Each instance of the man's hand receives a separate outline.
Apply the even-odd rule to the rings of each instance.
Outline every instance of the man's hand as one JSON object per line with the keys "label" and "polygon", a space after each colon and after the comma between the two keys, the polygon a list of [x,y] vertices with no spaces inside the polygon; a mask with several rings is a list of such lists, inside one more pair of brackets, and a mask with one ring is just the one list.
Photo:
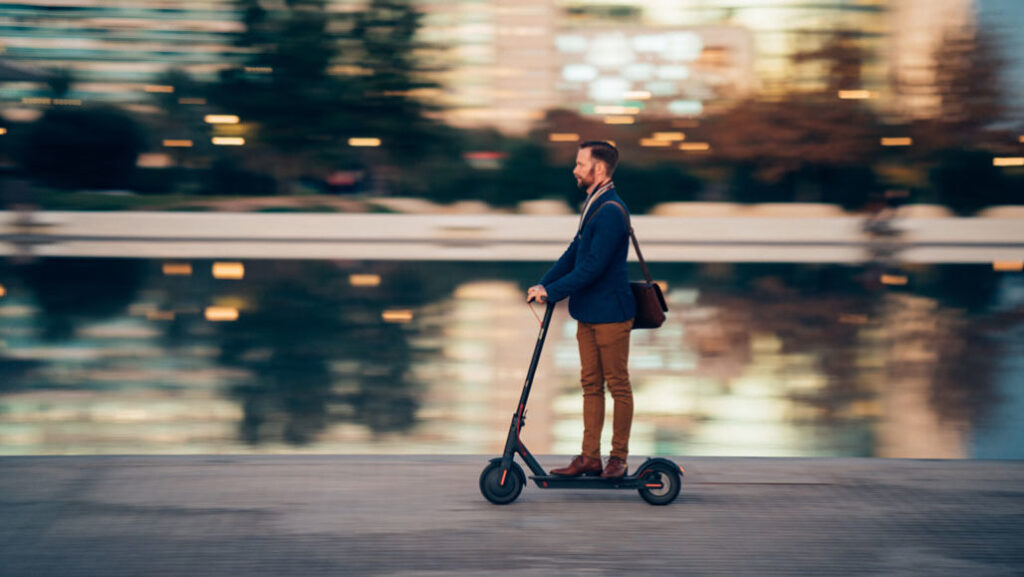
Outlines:
{"label": "man's hand", "polygon": [[547,295],[546,289],[541,285],[536,285],[529,288],[527,292],[527,301],[528,303],[536,301],[542,303],[546,301]]}

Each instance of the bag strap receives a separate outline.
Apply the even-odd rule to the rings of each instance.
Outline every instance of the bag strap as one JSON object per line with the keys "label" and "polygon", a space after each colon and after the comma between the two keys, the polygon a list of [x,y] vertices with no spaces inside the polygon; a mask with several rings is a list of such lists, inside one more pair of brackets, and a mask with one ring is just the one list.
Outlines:
{"label": "bag strap", "polygon": [[584,222],[584,228],[588,222],[603,208],[609,204],[616,206],[622,213],[626,221],[630,236],[643,273],[646,281],[649,283],[653,282],[651,275],[643,257],[640,247],[632,226],[630,217],[622,205],[617,202],[609,200],[598,206]]}

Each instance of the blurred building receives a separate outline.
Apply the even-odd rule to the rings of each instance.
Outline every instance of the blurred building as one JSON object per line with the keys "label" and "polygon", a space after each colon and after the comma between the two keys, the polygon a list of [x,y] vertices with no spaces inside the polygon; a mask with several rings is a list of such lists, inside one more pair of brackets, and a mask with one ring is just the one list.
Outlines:
{"label": "blurred building", "polygon": [[565,108],[587,115],[698,116],[757,93],[771,97],[790,90],[819,88],[827,84],[827,66],[813,63],[794,68],[792,61],[798,53],[812,53],[838,32],[855,36],[866,53],[862,88],[879,94],[886,88],[888,69],[883,53],[890,25],[888,5],[899,0],[806,2],[802,0],[767,3],[747,0],[687,0],[669,3],[652,0],[571,1],[567,0],[528,0],[513,7],[491,0],[445,3],[420,0],[425,13],[423,38],[431,42],[450,42],[449,69],[441,83],[447,88],[442,104],[448,109],[447,120],[458,125],[491,125],[513,132],[522,131],[547,108]]}
{"label": "blurred building", "polygon": [[705,112],[705,105],[736,101],[751,94],[755,86],[753,72],[754,56],[750,32],[740,26],[708,26],[692,28],[652,29],[648,27],[568,30],[556,36],[555,40],[560,68],[556,90],[563,105],[574,105],[577,111],[586,115],[648,114],[658,116],[698,116]]}
{"label": "blurred building", "polygon": [[[751,81],[763,92],[772,93],[797,85],[820,83],[822,79],[814,76],[802,77],[805,71],[795,70],[791,63],[796,54],[815,50],[832,35],[839,32],[856,34],[870,55],[878,50],[887,31],[887,7],[893,0],[831,0],[813,3],[802,0],[780,0],[772,2],[753,0],[689,0],[668,3],[657,0],[629,0],[599,1],[582,4],[565,2],[571,26],[577,28],[600,26],[608,27],[621,25],[618,17],[628,12],[635,23],[650,28],[697,27],[737,27],[751,34],[754,56]],[[713,52],[717,47],[709,43],[703,49]]]}
{"label": "blurred building", "polygon": [[525,0],[512,5],[491,0],[454,2],[417,0],[416,5],[424,13],[420,35],[422,42],[445,48],[437,81],[444,89],[438,103],[446,110],[442,117],[451,124],[462,126],[524,127],[540,117],[543,110],[558,106],[557,94],[553,89],[557,81],[553,37],[558,12],[552,0]]}
{"label": "blurred building", "polygon": [[[68,71],[73,82],[68,93],[56,96],[69,105],[87,101],[117,102],[131,107],[151,103],[151,93],[167,89],[159,85],[160,79],[172,68],[180,69],[198,80],[213,80],[218,71],[239,61],[239,51],[231,43],[241,28],[240,15],[232,0],[148,0],[113,2],[94,0],[0,2],[0,58],[31,68]],[[51,96],[45,82],[6,83],[0,87],[0,100],[7,105],[14,103],[39,104],[37,99]]]}
{"label": "blurred building", "polygon": [[[458,126],[493,126],[508,132],[523,132],[548,109],[564,108],[588,115],[607,116],[609,111],[634,116],[700,116],[752,95],[770,98],[797,91],[830,89],[831,72],[825,51],[830,40],[841,37],[855,44],[860,53],[854,88],[889,111],[911,118],[933,114],[937,95],[929,91],[934,51],[948,30],[972,22],[975,0],[775,0],[523,0],[513,3],[490,0],[410,0],[422,12],[419,40],[433,49],[423,50],[442,89],[428,96],[442,106],[441,118]],[[198,80],[213,80],[219,70],[243,62],[244,52],[233,43],[243,28],[241,10],[233,0],[128,0],[114,3],[94,0],[29,0],[0,4],[0,60],[51,71],[67,69],[74,81],[61,104],[107,100],[142,110],[153,110],[153,92],[168,91],[161,83],[169,69],[179,69]],[[0,86],[0,103],[42,107],[52,92],[46,82],[7,82]],[[336,13],[356,11],[366,0],[327,0],[327,10]]]}
{"label": "blurred building", "polygon": [[898,84],[899,90],[893,96],[891,110],[899,115],[912,118],[931,117],[938,113],[941,96],[933,89],[935,77],[934,64],[934,53],[940,47],[944,37],[950,30],[972,24],[974,16],[972,0],[935,0],[928,2],[913,0],[893,0],[890,9],[890,25],[893,32],[888,38],[886,52],[892,81]]}

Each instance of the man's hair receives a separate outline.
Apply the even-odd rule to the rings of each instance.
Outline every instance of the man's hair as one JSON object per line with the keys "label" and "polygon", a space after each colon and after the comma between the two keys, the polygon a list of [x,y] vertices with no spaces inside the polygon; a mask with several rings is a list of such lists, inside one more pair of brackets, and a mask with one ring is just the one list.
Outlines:
{"label": "man's hair", "polygon": [[592,158],[605,164],[608,176],[612,175],[617,165],[619,156],[618,150],[611,144],[605,141],[592,140],[583,142],[579,145],[580,150],[590,148]]}

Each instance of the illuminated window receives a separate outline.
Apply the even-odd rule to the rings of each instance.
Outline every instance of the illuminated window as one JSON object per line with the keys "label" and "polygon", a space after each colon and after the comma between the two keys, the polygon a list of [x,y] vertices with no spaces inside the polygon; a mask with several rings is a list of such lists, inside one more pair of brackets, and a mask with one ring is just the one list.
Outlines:
{"label": "illuminated window", "polygon": [[[1024,261],[998,261],[993,263],[993,270],[1001,272],[1019,272],[1024,271]],[[2,296],[1,292],[0,296]]]}
{"label": "illuminated window", "polygon": [[392,323],[406,323],[411,322],[413,318],[413,314],[411,310],[400,309],[396,310],[393,309],[382,312],[382,318],[385,322]]}
{"label": "illuminated window", "polygon": [[598,71],[596,67],[583,64],[572,64],[563,67],[562,75],[565,80],[572,82],[587,82],[595,79],[598,75]]}
{"label": "illuminated window", "polygon": [[676,61],[692,61],[697,59],[700,55],[703,48],[703,42],[700,36],[691,32],[677,32],[667,34],[666,47],[663,53],[663,57],[669,60]]}
{"label": "illuminated window", "polygon": [[673,114],[683,116],[693,116],[700,115],[703,111],[703,106],[702,102],[693,100],[676,100],[669,103],[669,111]]}
{"label": "illuminated window", "polygon": [[203,118],[205,122],[211,124],[238,124],[240,120],[238,116],[234,115],[207,115]]}
{"label": "illuminated window", "polygon": [[912,145],[912,138],[906,137],[885,137],[881,139],[881,145],[890,147],[903,146],[908,146]]}
{"label": "illuminated window", "polygon": [[622,78],[615,77],[599,78],[590,85],[589,96],[594,100],[600,102],[606,102],[619,101],[623,93],[629,90],[631,86],[630,82]]}
{"label": "illuminated window", "polygon": [[363,138],[355,137],[349,139],[348,142],[349,146],[354,147],[379,147],[381,144],[381,140],[378,138]]}
{"label": "illuminated window", "polygon": [[241,137],[215,137],[210,140],[214,145],[221,146],[243,146],[245,143],[245,139]]}
{"label": "illuminated window", "polygon": [[690,152],[704,152],[710,150],[710,144],[705,142],[686,142],[679,145],[679,150]]}
{"label": "illuminated window", "polygon": [[557,49],[562,52],[571,53],[582,53],[586,51],[587,47],[587,41],[583,36],[567,35],[562,35],[555,38],[555,44]]}
{"label": "illuminated window", "polygon": [[673,80],[682,80],[690,77],[690,71],[689,67],[681,65],[671,65],[669,66],[662,66],[658,67],[655,73],[658,79]]}
{"label": "illuminated window", "polygon": [[622,70],[622,73],[625,78],[635,81],[645,81],[650,79],[654,76],[655,68],[653,65],[646,63],[635,63],[627,66]]}
{"label": "illuminated window", "polygon": [[163,274],[167,276],[191,276],[193,271],[191,263],[164,263],[162,267]]}
{"label": "illuminated window", "polygon": [[680,93],[678,83],[670,81],[659,80],[646,83],[645,87],[654,97],[663,97],[674,96]]}
{"label": "illuminated window", "polygon": [[882,284],[893,286],[902,286],[908,284],[908,277],[901,275],[887,274],[882,275],[880,280]]}
{"label": "illuminated window", "polygon": [[204,315],[207,320],[215,322],[229,322],[237,320],[239,317],[239,312],[237,308],[220,306],[210,306],[205,309]]}
{"label": "illuminated window", "polygon": [[381,276],[374,274],[350,274],[349,279],[350,285],[354,287],[376,287],[380,285],[381,281]]}
{"label": "illuminated window", "polygon": [[212,273],[215,278],[220,279],[229,279],[236,280],[243,279],[245,272],[243,263],[239,262],[216,262],[213,266]]}

